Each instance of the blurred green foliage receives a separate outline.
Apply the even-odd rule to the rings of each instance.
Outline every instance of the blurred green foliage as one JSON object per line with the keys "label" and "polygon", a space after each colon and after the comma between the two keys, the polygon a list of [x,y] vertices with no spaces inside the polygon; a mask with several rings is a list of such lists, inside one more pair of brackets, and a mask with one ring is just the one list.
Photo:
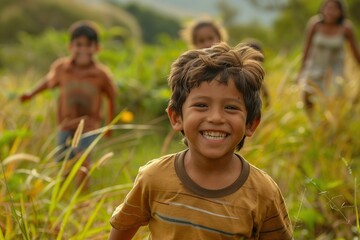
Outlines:
{"label": "blurred green foliage", "polygon": [[18,41],[18,32],[25,32],[32,35],[38,35],[50,28],[58,30],[66,30],[70,25],[76,21],[84,19],[92,20],[106,27],[116,26],[120,26],[127,30],[126,37],[130,37],[141,38],[141,31],[136,21],[133,16],[120,8],[116,8],[106,4],[86,4],[82,1],[77,0],[73,1],[69,0],[34,0],[30,1],[24,0],[14,0],[12,1],[1,1],[0,6],[0,43],[12,43]]}
{"label": "blurred green foliage", "polygon": [[[67,55],[68,34],[67,29],[74,21],[82,19],[90,19],[98,23],[100,31],[102,49],[98,57],[113,73],[120,92],[130,92],[134,94],[120,95],[119,101],[135,109],[154,109],[154,116],[163,112],[164,102],[158,103],[159,109],[142,99],[162,99],[167,88],[166,79],[171,62],[180,52],[187,49],[177,35],[181,25],[179,20],[133,3],[122,5],[115,0],[100,2],[85,3],[81,1],[59,0],[36,0],[30,1],[24,0],[0,1],[0,45],[0,71],[7,71],[17,75],[30,70],[35,71],[40,75],[45,75],[50,65],[56,58]],[[310,17],[318,12],[320,2],[316,1],[296,0],[281,1],[279,5],[270,5],[262,1],[248,0],[265,11],[278,11],[278,17],[272,27],[266,27],[257,22],[247,25],[235,23],[236,13],[227,1],[219,1],[218,8],[219,16],[227,16],[225,24],[230,36],[229,42],[233,45],[247,38],[254,38],[261,41],[267,58],[273,58],[279,55],[299,55],[303,42],[306,23]],[[353,9],[360,3],[354,0],[348,0],[347,5],[351,19],[360,14]],[[354,24],[359,22],[360,18],[354,18]]]}
{"label": "blurred green foliage", "polygon": [[[277,12],[278,16],[275,21],[272,28],[268,32],[272,40],[265,42],[268,47],[278,50],[288,52],[298,48],[303,43],[306,24],[309,18],[319,13],[320,8],[322,1],[295,0],[273,1],[247,0],[256,7],[261,9],[264,11],[270,11]],[[357,34],[360,38],[360,1],[356,0],[345,0],[345,6],[348,20],[349,19],[354,23]],[[260,39],[270,40],[268,36],[262,36]]]}
{"label": "blurred green foliage", "polygon": [[[13,43],[19,40],[19,32],[25,32],[32,35],[38,35],[50,28],[57,30],[65,30],[75,21],[82,19],[89,19],[99,23],[106,28],[117,26],[123,29],[121,33],[121,38],[132,38],[152,44],[156,43],[159,35],[166,34],[172,38],[178,38],[178,33],[181,27],[181,22],[172,16],[160,13],[135,3],[121,4],[117,0],[93,1],[88,3],[78,0],[34,0],[30,1],[24,0],[1,0],[0,5],[0,43]],[[234,11],[234,7],[225,0],[218,0],[218,16],[222,18],[225,26],[229,32],[231,43],[235,44],[246,38],[256,38],[261,40],[266,48],[273,48],[275,52],[296,50],[301,46],[304,36],[306,24],[309,18],[318,13],[321,1],[294,0],[270,1],[247,0],[256,7],[264,11],[272,11],[278,14],[273,26],[264,26],[257,22],[245,25],[234,21],[236,14],[241,14]],[[355,30],[360,34],[360,11],[360,2],[356,0],[346,0],[346,8],[349,19],[354,22]]]}
{"label": "blurred green foliage", "polygon": [[[155,30],[151,40],[146,38],[145,31],[140,31],[143,25],[138,19],[117,6],[94,9],[92,5],[81,4],[82,11],[75,10],[80,2],[33,0],[0,0],[0,80],[3,90],[0,96],[1,109],[0,120],[0,155],[2,159],[17,153],[34,154],[40,158],[41,164],[16,162],[7,166],[2,176],[6,176],[11,195],[4,188],[0,188],[0,197],[7,205],[12,195],[17,212],[24,203],[24,220],[30,226],[32,238],[43,239],[45,234],[55,238],[62,212],[73,212],[71,223],[62,226],[70,237],[86,235],[93,239],[105,239],[110,227],[108,220],[113,208],[122,200],[140,165],[157,156],[164,145],[166,132],[171,128],[164,112],[170,93],[167,84],[167,78],[171,64],[187,47],[185,43],[167,30],[161,29]],[[317,112],[315,121],[309,122],[300,103],[299,88],[292,82],[307,20],[317,12],[319,1],[289,0],[280,6],[276,6],[280,14],[273,28],[254,23],[250,25],[240,25],[228,18],[226,27],[229,31],[232,44],[249,37],[257,38],[263,42],[266,58],[265,65],[267,82],[272,98],[272,106],[263,110],[262,121],[254,136],[248,141],[242,150],[245,158],[271,175],[283,191],[295,232],[294,238],[302,240],[313,239],[356,239],[360,231],[360,226],[356,223],[355,214],[358,196],[355,190],[359,188],[356,179],[359,173],[360,149],[360,130],[357,118],[360,112],[360,105],[347,96],[332,102]],[[79,208],[72,208],[73,191],[68,191],[59,204],[49,203],[60,208],[48,220],[49,196],[56,181],[59,167],[52,162],[51,152],[55,144],[57,92],[47,91],[26,104],[20,104],[17,100],[18,95],[32,88],[48,70],[50,65],[56,58],[67,55],[68,34],[66,30],[73,20],[89,18],[99,23],[101,46],[97,59],[110,69],[119,91],[117,98],[117,113],[125,108],[135,115],[135,124],[153,124],[153,132],[129,131],[116,131],[112,139],[103,142],[98,146],[99,156],[104,153],[115,152],[114,157],[94,174],[95,191],[79,199]],[[3,204],[0,229],[6,228],[6,239],[20,238],[20,230],[7,206]],[[359,95],[358,81],[360,72],[350,70],[349,87],[355,91],[352,95]],[[176,149],[182,149],[180,134],[172,141]],[[96,212],[97,204],[104,204],[99,199],[106,199],[107,203]],[[348,0],[348,7],[358,5],[355,0]],[[138,14],[148,14],[147,10],[138,9]],[[70,12],[58,14],[58,7]],[[222,15],[232,8],[222,7]],[[263,1],[254,1],[264,8]],[[20,154],[17,161],[22,161],[24,156]],[[117,182],[127,186],[113,186]],[[146,133],[148,138],[140,140]],[[156,21],[154,16],[149,22]],[[152,40],[155,44],[148,44]],[[92,225],[90,219],[96,223]]]}
{"label": "blurred green foliage", "polygon": [[173,18],[134,4],[121,5],[115,1],[108,1],[87,3],[84,1],[77,0],[73,1],[69,0],[35,0],[31,1],[23,0],[16,0],[12,1],[1,1],[0,6],[0,43],[11,43],[18,40],[18,32],[25,32],[32,35],[38,35],[50,28],[58,30],[66,30],[73,22],[84,19],[89,19],[100,24],[105,27],[109,27],[118,26],[123,28],[122,35],[126,38],[135,38],[140,41],[144,40],[145,42],[152,43],[156,42],[157,36],[165,32],[172,37],[176,37],[180,28],[180,23]]}
{"label": "blurred green foliage", "polygon": [[[120,40],[116,38],[118,31],[117,27],[107,28],[100,26],[101,51],[95,57],[110,70],[119,92],[117,103],[119,111],[125,107],[130,111],[134,112],[136,117],[135,121],[141,121],[164,115],[170,93],[167,83],[167,78],[171,64],[180,53],[186,49],[185,43],[180,40],[173,39],[166,35],[159,36],[157,40],[159,44],[154,46],[140,43],[131,39],[127,41]],[[19,42],[15,45],[8,45],[8,47],[0,49],[0,55],[1,71],[5,74],[23,76],[28,72],[34,72],[31,75],[32,79],[17,79],[14,84],[21,85],[24,80],[33,82],[33,87],[41,80],[41,76],[45,75],[53,61],[57,58],[68,54],[67,47],[69,41],[69,37],[67,31],[57,31],[50,29],[39,35],[32,35],[25,33],[19,34]],[[26,91],[30,89],[23,89],[20,91]]]}
{"label": "blurred green foliage", "polygon": [[159,13],[134,3],[129,4],[124,6],[124,9],[134,16],[137,20],[142,30],[142,35],[145,42],[154,44],[158,42],[158,35],[161,33],[165,33],[171,37],[175,38],[179,38],[179,30],[182,28],[178,20],[172,17],[165,15]]}

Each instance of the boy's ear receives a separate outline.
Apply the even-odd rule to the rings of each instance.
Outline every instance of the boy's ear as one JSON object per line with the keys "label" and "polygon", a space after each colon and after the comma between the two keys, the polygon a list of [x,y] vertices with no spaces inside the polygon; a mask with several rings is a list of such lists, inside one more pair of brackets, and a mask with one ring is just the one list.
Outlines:
{"label": "boy's ear", "polygon": [[174,110],[172,108],[168,107],[166,110],[169,119],[173,129],[176,131],[181,131],[183,130],[182,119],[180,115]]}
{"label": "boy's ear", "polygon": [[255,118],[252,122],[247,124],[246,127],[245,135],[248,137],[251,137],[253,135],[261,120],[261,117],[257,117],[259,118]]}
{"label": "boy's ear", "polygon": [[96,44],[96,52],[99,52],[101,48],[99,44]]}

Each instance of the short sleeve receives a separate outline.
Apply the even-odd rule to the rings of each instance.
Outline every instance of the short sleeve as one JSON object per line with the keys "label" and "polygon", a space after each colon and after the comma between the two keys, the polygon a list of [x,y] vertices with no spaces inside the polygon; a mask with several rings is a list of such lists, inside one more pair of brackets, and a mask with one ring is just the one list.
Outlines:
{"label": "short sleeve", "polygon": [[134,185],[131,191],[127,195],[123,203],[117,207],[112,216],[110,220],[111,225],[115,228],[119,230],[123,230],[141,226],[143,225],[147,225],[151,216],[149,202],[148,192],[147,186],[147,182],[144,178],[144,175],[141,168],[135,180]]}
{"label": "short sleeve", "polygon": [[291,223],[284,200],[279,188],[277,186],[277,190],[275,198],[270,204],[267,210],[267,213],[260,230],[259,235],[259,239],[264,240],[288,240],[292,239],[292,228]]}

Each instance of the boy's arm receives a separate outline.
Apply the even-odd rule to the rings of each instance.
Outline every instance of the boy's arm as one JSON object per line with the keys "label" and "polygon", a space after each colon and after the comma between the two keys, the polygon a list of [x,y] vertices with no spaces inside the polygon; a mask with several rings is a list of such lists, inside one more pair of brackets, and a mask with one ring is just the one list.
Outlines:
{"label": "boy's arm", "polygon": [[[110,124],[114,117],[115,113],[115,99],[114,94],[110,96],[109,95],[108,104],[108,124]],[[110,130],[107,134],[107,136],[111,136],[111,132]]]}
{"label": "boy's arm", "polygon": [[[108,112],[107,120],[107,124],[110,124],[113,119],[114,119],[115,115],[115,98],[117,91],[115,86],[109,76],[108,79],[108,84],[105,92],[107,100],[107,114]],[[111,135],[111,130],[109,130],[105,135],[106,137],[110,137]]]}
{"label": "boy's arm", "polygon": [[29,100],[39,93],[49,88],[53,88],[59,86],[59,80],[58,75],[59,71],[62,71],[64,62],[66,62],[65,58],[63,58],[56,60],[51,66],[49,71],[46,75],[41,83],[36,86],[33,90],[20,96],[20,101],[23,102]]}
{"label": "boy's arm", "polygon": [[21,102],[25,102],[25,101],[29,100],[39,93],[43,91],[48,88],[48,84],[46,80],[43,81],[31,91],[20,96],[20,100]]}
{"label": "boy's arm", "polygon": [[108,240],[131,240],[133,236],[134,236],[137,231],[139,227],[137,227],[125,230],[118,230],[113,227],[111,230]]}
{"label": "boy's arm", "polygon": [[139,172],[135,180],[132,188],[125,198],[124,202],[115,209],[110,219],[110,223],[112,227],[108,240],[115,240],[119,239],[130,240],[136,233],[140,226],[144,226],[148,224],[151,218],[151,211],[149,203],[151,201],[149,198],[149,185],[152,182],[148,179],[151,174],[143,174],[143,171],[146,171],[145,167],[139,168]]}
{"label": "boy's arm", "polygon": [[293,240],[293,232],[291,222],[288,213],[286,205],[283,197],[279,188],[278,187],[275,199],[271,203],[268,209],[267,215],[265,218],[260,230],[259,235],[261,239],[268,240],[276,239],[289,240]]}

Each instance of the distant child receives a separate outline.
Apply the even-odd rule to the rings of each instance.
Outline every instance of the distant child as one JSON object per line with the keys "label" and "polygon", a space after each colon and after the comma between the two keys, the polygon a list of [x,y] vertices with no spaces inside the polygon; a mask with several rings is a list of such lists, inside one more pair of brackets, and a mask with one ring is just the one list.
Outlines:
{"label": "distant child", "polygon": [[261,113],[261,105],[260,90],[264,75],[263,69],[259,60],[263,55],[249,46],[241,45],[231,49],[226,43],[220,43],[210,48],[186,51],[174,62],[168,79],[172,94],[167,110],[168,116],[174,130],[182,133],[187,149],[180,152],[160,157],[149,162],[140,169],[133,187],[122,204],[117,207],[110,220],[112,228],[109,239],[127,240],[132,238],[140,226],[149,225],[150,239],[276,239],[286,240],[292,238],[292,228],[284,200],[279,188],[269,175],[252,165],[236,152],[242,148],[246,137],[252,136],[260,121]]}
{"label": "distant child", "polygon": [[201,19],[193,22],[188,26],[182,30],[181,34],[183,38],[187,43],[190,48],[194,48],[199,49],[211,47],[213,44],[218,43],[223,41],[226,42],[228,37],[226,30],[221,24],[213,20],[209,19]]}
{"label": "distant child", "polygon": [[349,42],[353,55],[360,65],[360,55],[355,38],[355,34],[352,25],[350,21],[346,19],[344,3],[340,0],[324,0],[320,9],[320,14],[313,17],[309,20],[307,27],[307,32],[303,54],[302,62],[298,79],[302,87],[303,93],[303,99],[305,107],[308,113],[311,113],[314,105],[313,96],[319,93],[325,96],[338,95],[342,90],[342,85],[344,74],[345,50],[345,42]]}
{"label": "distant child", "polygon": [[[243,41],[244,43],[258,51],[263,54],[264,54],[263,48],[261,42],[256,39],[248,38]],[[270,94],[266,84],[263,82],[261,89],[261,94],[264,100],[266,108],[270,106]],[[263,57],[259,60],[262,62],[264,62],[264,57]]]}
{"label": "distant child", "polygon": [[[225,43],[228,39],[228,34],[226,30],[220,23],[210,19],[204,19],[195,21],[186,28],[181,32],[183,38],[187,43],[190,48],[194,48],[199,49],[211,47],[213,45],[224,41]],[[263,83],[261,92],[263,97],[265,101],[265,106],[270,106],[270,95],[265,83]],[[259,51],[263,54],[262,46],[260,42],[254,39],[247,39],[245,42],[255,49]]]}
{"label": "distant child", "polygon": [[[31,99],[39,93],[47,89],[60,88],[58,104],[58,125],[59,129],[58,138],[58,143],[61,149],[57,157],[58,162],[63,159],[66,151],[70,148],[69,141],[73,136],[81,120],[84,120],[84,133],[91,131],[100,127],[102,119],[101,115],[102,97],[106,97],[107,103],[108,116],[107,121],[110,122],[114,117],[116,88],[107,70],[104,66],[94,60],[94,56],[99,50],[99,39],[97,29],[91,22],[84,21],[80,21],[73,24],[70,28],[70,43],[68,47],[70,53],[69,57],[60,58],[53,63],[49,71],[42,82],[31,91],[21,96],[20,100],[24,102]],[[77,149],[71,149],[70,157],[81,154],[92,142],[96,138],[96,134],[81,138]],[[85,189],[88,188],[89,183],[86,177],[90,164],[90,160],[86,159],[78,175],[77,184],[80,185],[85,180]]]}

